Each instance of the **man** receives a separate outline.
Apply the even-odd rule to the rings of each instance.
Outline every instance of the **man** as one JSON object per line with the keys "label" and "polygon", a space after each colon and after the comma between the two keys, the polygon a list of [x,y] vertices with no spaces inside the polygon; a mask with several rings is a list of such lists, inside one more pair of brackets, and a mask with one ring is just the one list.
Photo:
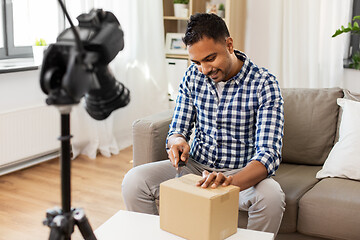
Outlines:
{"label": "man", "polygon": [[[271,178],[280,163],[283,131],[283,101],[276,78],[265,69],[257,67],[246,55],[233,49],[233,41],[223,20],[214,14],[196,14],[191,17],[183,41],[187,45],[190,59],[193,63],[187,70],[181,83],[174,113],[167,140],[167,145],[169,160],[151,163],[136,167],[128,172],[123,182],[123,194],[126,206],[128,210],[153,214],[159,214],[155,202],[159,197],[159,183],[175,177],[179,161],[183,161],[187,164],[183,169],[184,174],[192,173],[202,175],[203,179],[196,185],[205,188],[210,187],[215,188],[220,185],[226,186],[230,184],[240,187],[239,209],[249,212],[248,229],[272,232],[277,234],[285,207],[284,194],[279,184]],[[189,142],[193,127],[195,130],[195,136],[190,148]]]}

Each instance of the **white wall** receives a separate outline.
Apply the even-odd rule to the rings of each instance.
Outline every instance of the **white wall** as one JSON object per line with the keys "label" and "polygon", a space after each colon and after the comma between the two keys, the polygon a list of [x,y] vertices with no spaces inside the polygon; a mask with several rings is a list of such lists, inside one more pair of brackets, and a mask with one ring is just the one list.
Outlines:
{"label": "white wall", "polygon": [[[46,96],[41,90],[39,82],[39,70],[31,70],[27,71],[0,74],[0,168],[0,175],[27,166],[49,159],[54,156],[61,145],[57,138],[60,134],[60,118],[57,110],[46,105],[45,100]],[[18,164],[21,160],[22,165]]]}
{"label": "white wall", "polygon": [[[46,105],[46,101],[47,95],[42,92],[40,85],[39,74],[40,76],[40,70],[32,70],[26,71],[0,74],[0,114],[30,108],[36,106],[42,106]],[[132,120],[123,119],[125,114],[129,109],[120,109],[114,112],[115,116],[114,125],[114,133],[118,142],[120,150],[132,144],[131,131]],[[10,127],[16,130],[18,126],[14,125]],[[55,108],[52,106],[47,106],[50,108]],[[72,126],[72,133],[74,129],[74,126]],[[53,109],[49,109],[49,111],[53,111]],[[55,136],[56,138],[60,135],[59,131],[59,135]],[[60,126],[53,126],[57,128]],[[60,118],[60,112],[59,114],[59,120]]]}
{"label": "white wall", "polygon": [[341,87],[345,88],[352,92],[360,94],[360,70],[350,69],[346,69],[345,68],[343,77],[342,82],[343,85]]}
{"label": "white wall", "polygon": [[10,73],[6,73],[0,74],[0,113],[15,110],[13,109],[25,108],[31,106],[44,105],[46,96],[41,90],[39,80],[39,70],[31,70],[27,71]]}

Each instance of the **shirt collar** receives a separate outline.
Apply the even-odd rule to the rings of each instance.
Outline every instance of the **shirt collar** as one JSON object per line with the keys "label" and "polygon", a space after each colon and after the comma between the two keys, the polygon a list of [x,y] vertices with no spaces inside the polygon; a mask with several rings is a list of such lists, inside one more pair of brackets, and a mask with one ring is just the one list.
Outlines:
{"label": "shirt collar", "polygon": [[232,81],[232,79],[235,83],[240,84],[246,76],[249,71],[250,65],[250,61],[246,54],[238,50],[234,50],[235,55],[239,60],[243,61],[243,65],[239,72],[236,75],[230,79],[228,80]]}
{"label": "shirt collar", "polygon": [[[234,50],[235,56],[242,61],[243,61],[243,65],[239,72],[234,76],[225,82],[225,83],[229,82],[234,81],[234,83],[238,85],[241,84],[246,76],[250,69],[250,60],[246,55],[246,54],[238,50]],[[200,74],[204,75],[206,80],[215,88],[215,83],[208,77],[202,73]],[[194,65],[196,64],[192,63],[193,66],[196,66]],[[196,69],[198,72],[197,66]]]}

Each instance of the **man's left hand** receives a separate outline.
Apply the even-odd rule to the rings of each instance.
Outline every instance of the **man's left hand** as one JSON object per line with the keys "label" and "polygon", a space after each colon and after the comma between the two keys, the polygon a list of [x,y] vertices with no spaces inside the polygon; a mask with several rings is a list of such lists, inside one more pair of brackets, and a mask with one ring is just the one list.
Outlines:
{"label": "man's left hand", "polygon": [[204,170],[202,174],[203,178],[195,185],[202,187],[202,188],[206,188],[209,186],[211,186],[211,188],[215,188],[219,186],[219,185],[226,186],[230,185],[233,179],[233,177],[231,176],[226,177],[223,173],[219,173],[215,172],[209,173],[208,171]]}

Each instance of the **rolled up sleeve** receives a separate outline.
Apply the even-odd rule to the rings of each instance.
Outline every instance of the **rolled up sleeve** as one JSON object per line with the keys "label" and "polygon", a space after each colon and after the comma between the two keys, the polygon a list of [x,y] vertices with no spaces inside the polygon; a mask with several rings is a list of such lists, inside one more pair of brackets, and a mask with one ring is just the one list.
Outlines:
{"label": "rolled up sleeve", "polygon": [[179,134],[183,136],[188,142],[191,135],[195,120],[196,112],[195,108],[193,104],[191,93],[190,91],[189,80],[191,76],[191,69],[188,69],[179,87],[179,92],[177,98],[173,116],[171,122],[169,126],[169,130],[166,142],[166,145],[169,137],[174,134]]}
{"label": "rolled up sleeve", "polygon": [[281,152],[283,135],[284,121],[283,99],[277,82],[273,76],[266,81],[264,83],[259,93],[259,108],[257,114],[256,128],[255,145],[256,151],[251,160],[255,160],[261,162],[266,168],[268,172],[268,176],[274,175],[280,164],[281,160]]}

